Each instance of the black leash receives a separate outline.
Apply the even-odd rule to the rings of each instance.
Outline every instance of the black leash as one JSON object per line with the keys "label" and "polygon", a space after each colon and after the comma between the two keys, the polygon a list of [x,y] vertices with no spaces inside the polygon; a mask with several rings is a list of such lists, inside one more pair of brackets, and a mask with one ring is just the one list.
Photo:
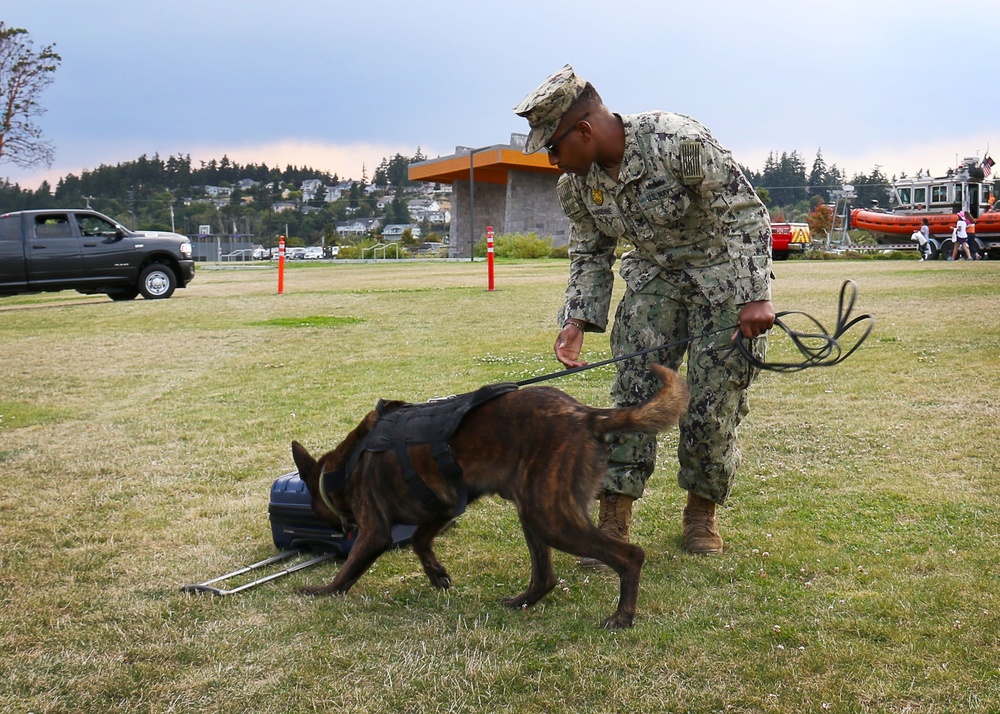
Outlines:
{"label": "black leash", "polygon": [[[857,285],[849,279],[842,284],[839,298],[837,324],[833,334],[828,333],[820,322],[806,313],[799,311],[783,311],[776,314],[774,326],[783,331],[805,358],[799,362],[765,362],[755,357],[747,345],[747,339],[738,331],[732,349],[736,350],[753,366],[760,369],[783,373],[802,371],[812,367],[833,366],[842,362],[855,352],[867,338],[874,326],[874,319],[869,313],[850,318],[857,296]],[[517,386],[524,386],[541,382],[622,361],[708,337],[721,332],[738,330],[738,323],[694,336],[593,363],[519,381]],[[816,328],[817,332],[802,332],[791,328],[781,319],[795,315],[802,315]],[[863,322],[867,323],[861,335],[850,349],[844,351],[839,341],[852,327]]]}

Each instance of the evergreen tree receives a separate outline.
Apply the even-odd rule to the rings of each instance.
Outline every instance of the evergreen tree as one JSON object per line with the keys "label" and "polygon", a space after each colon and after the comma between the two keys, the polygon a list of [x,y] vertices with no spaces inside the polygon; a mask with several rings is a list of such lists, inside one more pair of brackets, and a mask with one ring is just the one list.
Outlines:
{"label": "evergreen tree", "polygon": [[808,184],[810,196],[820,195],[824,197],[824,200],[828,200],[827,186],[828,170],[822,155],[821,149],[817,149],[816,157],[813,163],[812,169],[808,178]]}
{"label": "evergreen tree", "polygon": [[779,159],[775,159],[773,152],[769,154],[760,181],[760,186],[768,189],[772,200],[775,205],[788,206],[807,199],[808,193],[804,162],[794,150],[791,154],[783,153]]}
{"label": "evergreen tree", "polygon": [[856,205],[863,207],[870,207],[877,206],[886,209],[890,208],[890,183],[888,179],[882,172],[880,167],[876,165],[870,174],[855,174],[850,182],[854,187],[857,198]]}

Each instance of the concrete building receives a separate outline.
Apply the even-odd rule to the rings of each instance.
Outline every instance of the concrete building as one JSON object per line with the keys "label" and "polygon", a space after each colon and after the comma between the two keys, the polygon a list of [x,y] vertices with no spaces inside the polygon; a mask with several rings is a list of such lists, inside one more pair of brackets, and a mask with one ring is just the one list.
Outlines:
{"label": "concrete building", "polygon": [[450,226],[450,257],[471,258],[473,244],[484,240],[487,226],[492,226],[496,235],[533,232],[543,237],[552,237],[554,246],[565,245],[568,239],[569,223],[562,211],[555,190],[560,171],[549,163],[547,153],[543,151],[528,155],[522,153],[525,135],[513,134],[510,144],[499,144],[481,148],[457,147],[455,154],[409,165],[409,180],[448,184],[452,185],[452,218]]}

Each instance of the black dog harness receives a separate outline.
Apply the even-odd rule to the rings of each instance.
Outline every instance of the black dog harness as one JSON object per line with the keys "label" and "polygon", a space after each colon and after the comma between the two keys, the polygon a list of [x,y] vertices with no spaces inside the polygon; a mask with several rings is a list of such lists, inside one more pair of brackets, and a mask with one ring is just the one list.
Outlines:
{"label": "black dog harness", "polygon": [[320,494],[327,506],[336,512],[327,494],[344,488],[364,452],[394,452],[400,465],[406,482],[426,509],[436,512],[448,511],[449,506],[438,498],[416,471],[409,457],[408,448],[419,445],[430,445],[433,457],[443,477],[452,484],[459,496],[456,515],[464,512],[468,499],[468,491],[461,479],[462,471],[452,454],[448,441],[471,410],[498,396],[519,388],[515,383],[499,383],[482,387],[476,391],[416,404],[387,402],[380,399],[375,408],[380,416],[372,429],[351,452],[345,465],[335,471],[322,473],[319,482]]}

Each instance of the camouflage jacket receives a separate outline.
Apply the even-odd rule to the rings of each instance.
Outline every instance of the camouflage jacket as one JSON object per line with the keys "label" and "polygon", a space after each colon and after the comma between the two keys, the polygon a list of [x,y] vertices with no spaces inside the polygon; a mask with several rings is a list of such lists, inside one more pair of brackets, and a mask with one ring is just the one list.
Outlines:
{"label": "camouflage jacket", "polygon": [[656,111],[621,117],[625,131],[625,150],[617,182],[595,163],[586,177],[566,174],[560,177],[557,189],[560,201],[571,224],[569,243],[571,266],[564,307],[560,311],[560,324],[569,318],[583,319],[602,332],[607,326],[613,283],[612,268],[619,239],[627,239],[635,248],[623,256],[619,274],[636,291],[658,275],[668,280],[694,281],[713,304],[732,296],[737,303],[771,299],[770,221],[766,209],[733,159],[702,124],[684,115]]}

